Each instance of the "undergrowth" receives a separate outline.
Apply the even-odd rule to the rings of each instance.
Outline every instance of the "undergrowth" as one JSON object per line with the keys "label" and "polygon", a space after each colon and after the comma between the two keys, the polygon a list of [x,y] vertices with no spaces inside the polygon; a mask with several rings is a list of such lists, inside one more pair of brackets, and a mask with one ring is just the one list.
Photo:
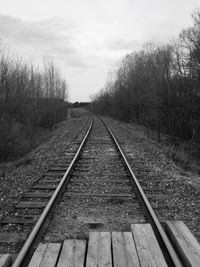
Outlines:
{"label": "undergrowth", "polygon": [[184,169],[187,170],[189,170],[196,174],[200,174],[200,142],[186,141],[183,140],[178,142],[177,141],[173,142],[173,141],[170,142],[168,148],[168,153],[170,157]]}

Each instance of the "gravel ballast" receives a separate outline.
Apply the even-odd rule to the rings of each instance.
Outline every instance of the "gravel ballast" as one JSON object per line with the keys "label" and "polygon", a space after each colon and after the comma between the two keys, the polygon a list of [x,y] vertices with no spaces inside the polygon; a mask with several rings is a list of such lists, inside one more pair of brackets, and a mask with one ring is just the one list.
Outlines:
{"label": "gravel ballast", "polygon": [[71,118],[56,125],[52,131],[51,135],[46,142],[42,144],[36,149],[31,152],[24,157],[19,160],[14,161],[6,164],[6,175],[1,177],[0,178],[0,219],[1,219],[8,215],[12,211],[15,204],[18,203],[21,196],[30,186],[42,176],[57,159],[61,157],[64,152],[69,148],[71,143],[76,140],[77,136],[88,127],[91,120],[88,116],[83,114],[81,117]]}
{"label": "gravel ballast", "polygon": [[200,212],[199,208],[200,204],[200,177],[188,171],[183,170],[181,167],[177,166],[173,160],[169,158],[163,145],[147,137],[143,130],[143,128],[136,125],[121,122],[107,118],[106,121],[115,135],[127,157],[132,169],[139,180],[145,182],[152,188],[158,188],[164,192],[167,197],[166,199],[161,199],[157,201],[149,200],[157,214],[162,221],[171,220],[182,220],[189,228],[198,240],[200,242]]}
{"label": "gravel ballast", "polygon": [[[147,186],[153,190],[155,187],[158,192],[162,192],[167,198],[150,199],[150,202],[161,221],[170,220],[182,220],[189,228],[200,242],[200,213],[199,209],[200,199],[200,177],[182,169],[173,162],[168,156],[164,147],[159,143],[147,137],[142,128],[133,124],[123,123],[112,119],[106,118],[106,122],[108,123],[120,144],[137,178]],[[76,137],[91,122],[91,117],[85,115],[75,118],[71,118],[57,126],[52,133],[52,137],[33,151],[20,160],[8,164],[5,178],[0,176],[0,218],[2,218],[11,212],[14,204],[18,202],[23,192],[24,192],[47,171],[54,161],[58,159]]]}

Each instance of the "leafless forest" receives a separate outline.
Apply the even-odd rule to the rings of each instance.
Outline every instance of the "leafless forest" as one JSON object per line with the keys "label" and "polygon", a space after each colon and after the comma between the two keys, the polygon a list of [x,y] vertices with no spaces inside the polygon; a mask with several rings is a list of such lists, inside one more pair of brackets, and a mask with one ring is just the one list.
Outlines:
{"label": "leafless forest", "polygon": [[56,123],[59,122],[65,118],[67,109],[66,108],[67,86],[66,82],[62,78],[57,69],[52,61],[44,61],[43,71],[31,64],[26,64],[23,59],[13,55],[2,45],[0,48],[0,161],[16,158],[22,155],[36,145],[41,136]]}
{"label": "leafless forest", "polygon": [[[126,55],[122,60],[118,69],[110,74],[103,89],[93,98],[90,107],[93,112],[113,117],[126,122],[136,122],[158,133],[158,139],[161,132],[175,138],[196,141],[200,141],[200,74],[200,10],[196,10],[192,15],[193,25],[189,28],[182,30],[178,37],[165,44],[146,43],[141,50]],[[45,61],[42,70],[14,55],[1,45],[0,50],[0,160],[3,161],[21,156],[35,146],[43,134],[55,124],[61,121],[66,117],[67,107],[67,84],[62,78],[58,70],[52,61]]]}
{"label": "leafless forest", "polygon": [[101,114],[108,115],[127,122],[135,122],[146,126],[160,133],[164,133],[174,137],[191,140],[200,140],[200,42],[200,10],[196,10],[192,15],[193,21],[193,26],[182,31],[177,38],[164,45],[146,44],[142,50],[126,55],[123,59],[118,70],[112,73],[100,93],[93,98],[92,110]]}

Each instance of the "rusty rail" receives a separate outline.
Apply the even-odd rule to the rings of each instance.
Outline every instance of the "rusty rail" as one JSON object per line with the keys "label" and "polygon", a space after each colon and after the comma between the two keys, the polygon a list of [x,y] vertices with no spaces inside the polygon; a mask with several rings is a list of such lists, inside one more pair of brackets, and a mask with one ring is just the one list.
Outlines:
{"label": "rusty rail", "polygon": [[49,214],[58,202],[65,188],[69,181],[69,174],[71,173],[72,169],[74,166],[87,139],[92,128],[93,122],[92,122],[89,127],[89,128],[82,141],[74,157],[67,170],[63,176],[59,184],[51,198],[48,203],[34,227],[32,231],[21,250],[16,259],[12,267],[17,267],[26,266],[26,265],[30,258],[33,250],[37,244],[40,235],[39,235],[42,228],[45,223],[47,218]]}

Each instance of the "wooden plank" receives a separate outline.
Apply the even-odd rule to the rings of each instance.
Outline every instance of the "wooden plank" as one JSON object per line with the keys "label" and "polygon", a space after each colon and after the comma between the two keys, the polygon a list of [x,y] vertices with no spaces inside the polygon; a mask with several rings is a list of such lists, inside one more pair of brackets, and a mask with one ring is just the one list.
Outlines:
{"label": "wooden plank", "polygon": [[60,168],[52,168],[48,170],[46,174],[49,175],[50,173],[54,173],[52,174],[57,173],[59,174],[63,172],[64,174],[67,168],[62,169]]}
{"label": "wooden plank", "polygon": [[90,232],[89,237],[88,251],[87,256],[86,267],[112,267],[111,245],[111,236],[109,232]]}
{"label": "wooden plank", "polygon": [[65,171],[56,171],[58,170],[55,171],[51,170],[53,171],[48,171],[46,174],[46,176],[50,176],[59,177],[63,175],[64,175]]}
{"label": "wooden plank", "polygon": [[146,196],[149,197],[147,198],[152,200],[155,201],[156,200],[157,201],[161,201],[170,199],[170,196],[162,194],[148,194],[147,192]]}
{"label": "wooden plank", "polygon": [[60,178],[61,179],[63,175],[63,173],[58,174],[60,173],[47,173],[42,176],[45,177],[48,179],[50,178],[51,179],[59,179]]}
{"label": "wooden plank", "polygon": [[49,198],[53,195],[51,193],[41,192],[32,192],[28,193],[24,193],[22,197],[25,198]]}
{"label": "wooden plank", "polygon": [[60,172],[64,172],[68,169],[67,168],[66,166],[62,167],[57,167],[59,166],[55,167],[51,167],[51,170],[50,168],[48,172],[52,172],[50,171],[56,172],[56,171]]}
{"label": "wooden plank", "polygon": [[150,224],[132,224],[131,227],[136,246],[136,248],[138,253],[139,259],[141,266],[156,267],[158,266],[167,267],[167,265],[154,233],[152,228]]}
{"label": "wooden plank", "polygon": [[57,187],[57,185],[47,185],[41,184],[43,185],[40,184],[38,185],[36,185],[32,187],[32,189],[36,189],[43,190],[41,189],[51,190],[55,190]]}
{"label": "wooden plank", "polygon": [[22,201],[15,207],[18,208],[45,208],[47,204],[46,202],[40,202],[26,201]]}
{"label": "wooden plank", "polygon": [[12,258],[10,254],[0,254],[0,267],[10,267],[12,263]]}
{"label": "wooden plank", "polygon": [[83,168],[85,167],[75,167],[74,171],[75,169],[76,173],[77,171],[80,172],[89,172],[90,170],[91,169],[87,167]]}
{"label": "wooden plank", "polygon": [[60,251],[61,245],[60,243],[49,243],[47,246],[47,248],[41,262],[39,266],[42,267],[55,267],[56,265],[56,264],[58,257]]}
{"label": "wooden plank", "polygon": [[134,198],[135,200],[136,196],[132,194],[111,194],[107,193],[103,194],[98,193],[94,194],[96,193],[92,194],[93,193],[89,194],[91,193],[80,193],[68,192],[67,195],[71,197],[109,197],[107,198],[112,197],[133,198]]}
{"label": "wooden plank", "polygon": [[80,183],[83,184],[90,182],[92,183],[96,182],[97,183],[101,183],[116,184],[123,184],[121,185],[127,184],[129,183],[131,188],[131,186],[130,181],[126,179],[108,179],[102,178],[101,180],[99,179],[84,179],[86,178],[82,179],[81,177],[79,178],[73,178],[72,180],[72,184],[76,184],[79,185]]}
{"label": "wooden plank", "polygon": [[49,184],[53,183],[56,184],[54,183],[58,183],[62,180],[61,179],[57,179],[53,178],[55,179],[44,179],[39,182],[46,183],[51,183]]}
{"label": "wooden plank", "polygon": [[98,244],[99,236],[99,232],[90,232],[89,237],[88,249],[87,256],[86,267],[95,267],[97,266],[98,254]]}
{"label": "wooden plank", "polygon": [[131,232],[125,232],[123,233],[124,241],[124,245],[125,253],[127,264],[128,267],[140,267],[140,265],[137,252],[136,249],[132,234]]}
{"label": "wooden plank", "polygon": [[[104,186],[101,182],[97,184],[94,184],[93,182],[92,186],[96,186],[94,185],[98,186],[98,190],[112,190],[125,191],[128,192],[126,191],[131,191],[134,189],[130,186],[118,185],[111,185],[105,184]],[[72,182],[73,190],[76,190],[81,191],[82,189],[82,185],[78,184],[78,186],[76,183],[76,185],[73,183]]]}
{"label": "wooden plank", "polygon": [[115,183],[123,184],[126,183],[124,184],[129,183],[131,186],[130,180],[127,178],[119,179],[121,178],[107,178],[104,177],[100,179],[100,181],[105,182],[112,183],[116,184]]}
{"label": "wooden plank", "polygon": [[[116,178],[119,179],[127,179],[128,177],[128,175],[126,174],[120,174],[111,172],[109,173],[104,173],[105,174],[103,178],[102,178],[102,174],[103,173],[99,172],[97,173],[96,173],[95,177],[98,177],[100,179],[104,179],[107,178],[111,180],[115,180]],[[80,178],[82,176],[81,172],[80,172],[76,170],[74,170],[73,175],[73,177]],[[90,172],[89,174],[88,172],[87,177],[92,178],[93,176]],[[85,173],[84,174],[85,176]]]}
{"label": "wooden plank", "polygon": [[125,233],[117,232],[113,232],[112,235],[113,258],[114,262],[114,267],[122,267],[120,266],[129,267],[140,267],[140,265],[136,249],[132,235],[132,233],[130,232],[123,232]]}
{"label": "wooden plank", "polygon": [[112,263],[111,248],[111,234],[108,232],[100,232],[99,235],[98,249],[98,253],[97,266],[102,267],[112,267]]}
{"label": "wooden plank", "polygon": [[97,158],[93,157],[92,157],[85,155],[85,156],[80,158],[80,160],[95,160]]}
{"label": "wooden plank", "polygon": [[127,267],[126,255],[125,252],[124,245],[124,241],[123,236],[121,232],[112,232],[112,239],[113,255],[114,267]]}
{"label": "wooden plank", "polygon": [[76,267],[83,267],[84,265],[84,263],[86,255],[85,256],[86,250],[86,240],[75,240],[75,248],[76,248],[75,250],[73,266]]}
{"label": "wooden plank", "polygon": [[34,218],[29,219],[24,217],[16,217],[18,216],[14,217],[14,216],[12,217],[8,217],[4,219],[0,222],[0,224],[34,224],[37,220],[37,219],[33,217]]}
{"label": "wooden plank", "polygon": [[178,252],[181,258],[186,265],[187,266],[192,267],[196,266],[200,266],[200,245],[196,239],[185,224],[181,221],[167,221],[166,224],[166,229],[169,236],[174,245]]}
{"label": "wooden plank", "polygon": [[54,164],[56,165],[52,166],[53,168],[56,167],[63,168],[67,168],[68,166],[71,162],[72,161],[68,161],[64,162],[59,162]]}
{"label": "wooden plank", "polygon": [[29,267],[33,267],[40,266],[40,264],[42,260],[44,255],[47,248],[47,245],[49,244],[43,244],[41,242],[35,251],[28,266]]}
{"label": "wooden plank", "polygon": [[57,267],[83,267],[84,265],[85,256],[86,250],[86,240],[82,240],[70,239],[69,240],[65,240],[63,245],[61,253],[59,259]]}

